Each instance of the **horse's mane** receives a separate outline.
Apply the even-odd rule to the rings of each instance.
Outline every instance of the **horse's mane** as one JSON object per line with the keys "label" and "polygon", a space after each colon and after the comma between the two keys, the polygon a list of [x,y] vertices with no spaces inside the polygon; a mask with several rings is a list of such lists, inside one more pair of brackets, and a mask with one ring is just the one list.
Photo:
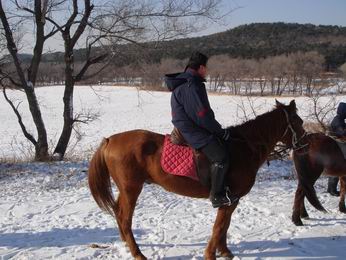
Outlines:
{"label": "horse's mane", "polygon": [[[228,127],[232,134],[232,136],[248,139],[254,139],[258,140],[260,137],[267,136],[269,131],[267,126],[273,126],[277,121],[279,113],[278,112],[284,107],[278,106],[280,107],[276,107],[272,110],[260,115],[256,116],[256,118],[247,121],[239,125],[233,126]],[[270,133],[273,129],[270,129]]]}

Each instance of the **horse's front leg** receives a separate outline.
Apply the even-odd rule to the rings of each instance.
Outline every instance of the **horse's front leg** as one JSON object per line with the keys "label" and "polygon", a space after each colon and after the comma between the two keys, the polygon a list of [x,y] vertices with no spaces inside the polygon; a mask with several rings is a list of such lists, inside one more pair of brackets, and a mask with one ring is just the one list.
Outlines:
{"label": "horse's front leg", "polygon": [[217,250],[220,254],[220,256],[228,259],[232,259],[234,256],[231,251],[227,246],[227,229],[225,233],[223,236],[222,236],[218,246],[217,245]]}
{"label": "horse's front leg", "polygon": [[227,248],[227,231],[229,227],[231,219],[232,214],[237,206],[237,202],[235,204],[229,207],[225,206],[218,209],[217,217],[214,224],[213,229],[212,235],[210,240],[205,251],[205,259],[212,260],[216,259],[216,250],[220,250],[219,251],[222,257],[226,257],[232,260],[233,256],[231,251]]}
{"label": "horse's front leg", "polygon": [[342,176],[344,177],[340,177],[340,195],[339,208],[340,212],[346,213],[345,199],[346,187],[346,176]]}

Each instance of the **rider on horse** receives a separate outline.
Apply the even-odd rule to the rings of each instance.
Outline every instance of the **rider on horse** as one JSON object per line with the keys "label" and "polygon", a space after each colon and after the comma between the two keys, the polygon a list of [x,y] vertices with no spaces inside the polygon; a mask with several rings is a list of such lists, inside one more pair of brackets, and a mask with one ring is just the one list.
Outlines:
{"label": "rider on horse", "polygon": [[[338,137],[336,138],[341,138],[346,137],[346,126],[345,122],[346,116],[346,103],[342,102],[340,102],[337,109],[337,114],[332,121],[330,126],[332,135]],[[340,194],[337,190],[337,188],[339,177],[329,177],[328,182],[328,187],[327,192],[334,196],[339,196]]]}
{"label": "rider on horse", "polygon": [[226,144],[230,137],[230,133],[228,129],[223,129],[220,124],[216,121],[213,110],[211,109],[204,82],[207,74],[207,69],[206,65],[208,60],[207,56],[199,52],[194,52],[189,60],[184,72],[176,74],[166,75],[166,83],[172,92],[171,100],[172,116],[172,124],[178,129],[185,140],[191,147],[204,153],[211,163],[211,184],[210,199],[214,208],[229,205],[238,200],[238,198],[230,196],[224,184],[225,176],[229,168],[229,160],[230,160],[228,148]]}

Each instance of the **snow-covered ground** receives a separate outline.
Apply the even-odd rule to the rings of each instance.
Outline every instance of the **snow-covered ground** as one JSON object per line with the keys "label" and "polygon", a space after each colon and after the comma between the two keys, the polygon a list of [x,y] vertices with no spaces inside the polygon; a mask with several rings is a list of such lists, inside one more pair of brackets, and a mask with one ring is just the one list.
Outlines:
{"label": "snow-covered ground", "polygon": [[[80,128],[84,133],[83,137],[69,153],[85,159],[78,162],[36,163],[0,163],[0,259],[131,259],[131,255],[120,239],[118,230],[112,217],[100,211],[91,196],[87,186],[87,159],[103,137],[129,129],[140,128],[166,133],[171,130],[169,101],[169,93],[137,91],[129,88],[105,87],[101,88],[77,87],[75,96],[76,104],[76,112],[89,108],[100,115],[99,120]],[[250,194],[240,200],[240,204],[233,216],[231,226],[228,233],[230,250],[241,259],[345,259],[346,225],[345,215],[337,211],[338,199],[325,193],[326,185],[326,178],[321,178],[316,185],[319,197],[329,212],[325,214],[315,210],[308,204],[311,220],[304,220],[305,227],[296,227],[291,222],[290,217],[296,183],[290,161],[274,161],[269,167],[265,165],[260,170],[257,181]],[[139,199],[134,218],[133,228],[136,239],[143,253],[150,259],[203,259],[203,253],[211,233],[212,226],[216,213],[207,200],[190,199],[169,193],[154,185],[146,185]],[[29,156],[28,148],[11,110],[0,97],[0,117],[2,121],[0,128],[0,160],[17,160]],[[58,137],[62,120],[62,88],[55,87],[37,89],[50,139],[53,144]],[[228,96],[211,95],[210,99],[217,118],[224,126],[239,123],[243,117],[241,101],[246,102],[246,98]],[[275,104],[274,98],[258,98],[254,100],[257,114],[267,111]],[[306,98],[298,98],[297,103],[303,117],[307,113]],[[23,109],[23,117],[29,122],[29,116]],[[11,97],[19,99],[20,95],[12,93]],[[280,101],[287,102],[291,98],[279,98]],[[93,244],[98,244],[99,248],[94,248]]]}

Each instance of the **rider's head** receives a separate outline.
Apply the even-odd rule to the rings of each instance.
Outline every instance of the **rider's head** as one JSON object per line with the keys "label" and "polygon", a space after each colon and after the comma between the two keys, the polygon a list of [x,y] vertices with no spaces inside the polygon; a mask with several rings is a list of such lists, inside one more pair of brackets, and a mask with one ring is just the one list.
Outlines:
{"label": "rider's head", "polygon": [[201,53],[196,51],[191,56],[186,67],[186,68],[190,68],[194,70],[203,78],[205,78],[207,74],[207,67],[208,57],[205,55]]}

